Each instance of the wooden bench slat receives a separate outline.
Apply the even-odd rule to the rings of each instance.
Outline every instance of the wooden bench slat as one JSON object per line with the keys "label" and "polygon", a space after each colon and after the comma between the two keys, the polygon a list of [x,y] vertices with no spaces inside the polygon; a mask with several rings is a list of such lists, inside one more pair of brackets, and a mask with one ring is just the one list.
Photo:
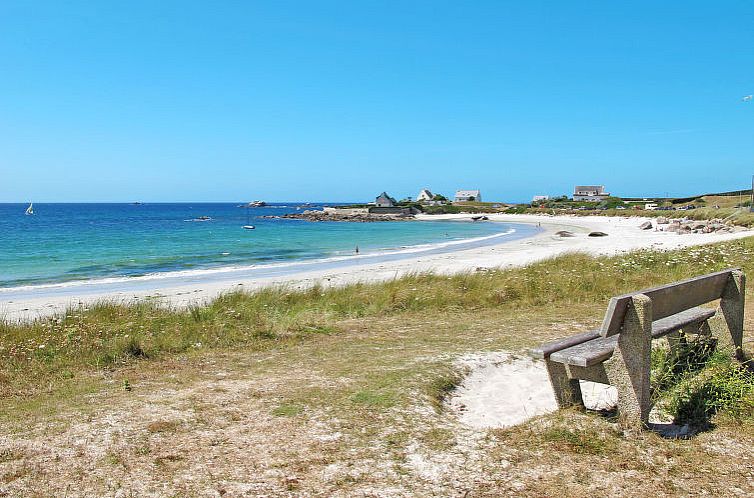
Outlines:
{"label": "wooden bench slat", "polygon": [[[611,357],[617,344],[618,335],[606,337],[600,336],[594,339],[581,342],[573,346],[553,352],[549,356],[550,360],[560,363],[577,366],[588,367],[601,363]],[[664,318],[654,321],[652,325],[652,337],[656,339],[694,323],[698,323],[713,317],[716,310],[708,308],[692,308]]]}
{"label": "wooden bench slat", "polygon": [[721,271],[696,277],[665,285],[618,296],[611,298],[601,328],[601,335],[607,337],[618,334],[624,319],[627,307],[632,297],[642,293],[652,299],[652,312],[654,320],[661,319],[720,298],[734,268]]}
{"label": "wooden bench slat", "polygon": [[547,359],[551,354],[564,349],[601,337],[599,329],[586,332],[551,342],[529,350],[529,354],[534,358],[541,359]]}

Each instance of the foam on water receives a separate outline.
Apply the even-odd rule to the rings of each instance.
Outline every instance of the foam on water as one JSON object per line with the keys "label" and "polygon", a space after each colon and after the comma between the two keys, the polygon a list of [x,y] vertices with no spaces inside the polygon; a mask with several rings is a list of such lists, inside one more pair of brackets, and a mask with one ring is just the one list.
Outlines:
{"label": "foam on water", "polygon": [[[397,259],[423,253],[436,253],[458,248],[477,246],[530,235],[537,230],[525,225],[447,221],[376,223],[311,222],[261,217],[296,212],[295,204],[249,209],[249,215],[257,229],[253,231],[241,230],[246,222],[246,210],[237,208],[234,204],[35,204],[37,216],[23,216],[24,205],[0,203],[0,292],[72,287],[177,277],[188,278],[250,270],[281,271],[293,266],[342,264],[378,258]],[[200,223],[183,223],[184,218],[210,216],[212,221]],[[354,255],[356,245],[361,251]]]}

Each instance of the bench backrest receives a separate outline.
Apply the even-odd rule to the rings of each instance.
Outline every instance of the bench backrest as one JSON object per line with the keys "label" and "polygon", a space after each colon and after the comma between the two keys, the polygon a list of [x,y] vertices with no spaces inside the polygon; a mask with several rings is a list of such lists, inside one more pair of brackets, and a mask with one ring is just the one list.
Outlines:
{"label": "bench backrest", "polygon": [[631,298],[639,294],[644,294],[652,300],[652,319],[656,320],[664,318],[685,310],[716,300],[720,298],[733,272],[739,269],[729,269],[665,285],[618,296],[611,298],[600,331],[603,338],[620,333],[627,308]]}

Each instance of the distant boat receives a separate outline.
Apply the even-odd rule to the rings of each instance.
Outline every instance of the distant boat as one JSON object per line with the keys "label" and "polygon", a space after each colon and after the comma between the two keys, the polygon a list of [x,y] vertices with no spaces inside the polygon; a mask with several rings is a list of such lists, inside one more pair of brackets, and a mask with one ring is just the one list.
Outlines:
{"label": "distant boat", "polygon": [[247,207],[263,207],[267,205],[268,204],[264,201],[256,200],[247,204]]}
{"label": "distant boat", "polygon": [[249,205],[247,205],[246,208],[246,226],[245,224],[242,228],[247,230],[251,230],[255,229],[255,226],[250,224],[249,217]]}
{"label": "distant boat", "polygon": [[25,213],[27,215],[34,215],[33,204],[34,203],[30,203],[30,204],[26,210]]}

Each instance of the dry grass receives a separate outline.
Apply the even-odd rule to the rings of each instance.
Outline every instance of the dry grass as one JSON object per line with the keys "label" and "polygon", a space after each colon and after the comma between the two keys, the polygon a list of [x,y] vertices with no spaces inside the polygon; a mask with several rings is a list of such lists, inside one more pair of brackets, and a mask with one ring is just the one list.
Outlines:
{"label": "dry grass", "polygon": [[[419,275],[386,284],[294,293],[279,289],[250,296],[234,294],[206,307],[181,314],[147,306],[131,309],[104,306],[70,314],[51,329],[45,322],[25,326],[3,325],[2,350],[19,344],[12,364],[1,367],[6,378],[0,410],[0,491],[13,495],[113,495],[120,489],[127,495],[412,496],[544,496],[631,495],[751,494],[754,429],[752,418],[715,418],[716,429],[686,441],[665,440],[649,433],[622,433],[610,419],[574,411],[559,412],[508,430],[476,431],[464,427],[442,410],[437,400],[457,382],[452,360],[470,352],[519,349],[596,324],[609,295],[727,266],[742,266],[751,273],[754,241],[745,241],[667,253],[639,252],[615,258],[590,259],[576,254],[516,271],[484,272],[454,277]],[[40,341],[54,345],[56,354],[44,358],[36,355]],[[747,337],[751,337],[752,300],[747,308]],[[125,342],[124,334],[137,339],[138,349]],[[76,325],[68,340],[55,337]],[[101,362],[103,355],[112,355],[115,361]]]}

